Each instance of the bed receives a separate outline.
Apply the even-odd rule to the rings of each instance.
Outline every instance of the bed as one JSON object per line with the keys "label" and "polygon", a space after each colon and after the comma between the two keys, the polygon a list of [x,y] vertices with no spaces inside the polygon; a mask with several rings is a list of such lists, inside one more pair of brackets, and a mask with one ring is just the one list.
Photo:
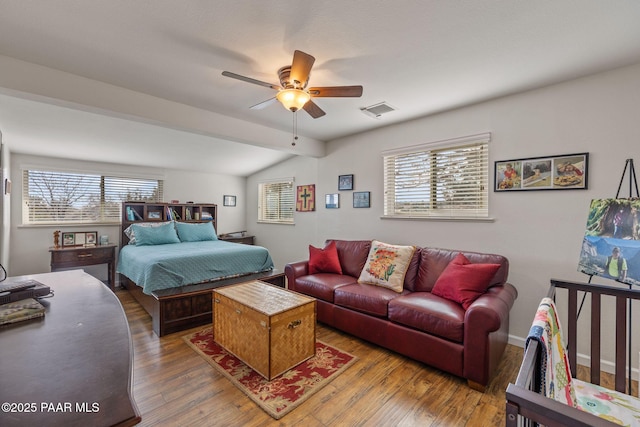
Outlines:
{"label": "bed", "polygon": [[213,289],[242,281],[258,279],[284,287],[284,275],[275,269],[267,248],[218,240],[212,222],[187,222],[167,221],[132,224],[123,231],[124,240],[119,252],[117,270],[120,275],[120,284],[127,289],[152,317],[153,330],[159,336],[211,322],[212,311],[211,300]]}

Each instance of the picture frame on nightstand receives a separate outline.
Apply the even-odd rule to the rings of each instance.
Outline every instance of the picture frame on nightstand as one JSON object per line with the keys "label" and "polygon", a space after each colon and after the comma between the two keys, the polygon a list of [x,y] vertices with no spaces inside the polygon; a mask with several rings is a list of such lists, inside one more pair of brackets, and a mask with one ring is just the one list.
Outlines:
{"label": "picture frame on nightstand", "polygon": [[68,247],[75,246],[75,233],[71,232],[66,232],[62,233],[62,246],[64,247]]}

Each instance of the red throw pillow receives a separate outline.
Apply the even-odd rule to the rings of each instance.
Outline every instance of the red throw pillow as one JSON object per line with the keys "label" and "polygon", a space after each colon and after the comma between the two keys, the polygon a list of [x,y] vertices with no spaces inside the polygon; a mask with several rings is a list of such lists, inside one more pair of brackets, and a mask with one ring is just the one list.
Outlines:
{"label": "red throw pillow", "polygon": [[309,246],[309,274],[322,273],[329,273],[342,274],[342,270],[339,259],[335,241],[331,241],[324,249],[316,248],[310,245]]}
{"label": "red throw pillow", "polygon": [[465,310],[481,295],[486,292],[491,280],[499,268],[501,264],[473,264],[460,252],[453,261],[451,261],[438,278],[432,290],[432,294],[460,303]]}

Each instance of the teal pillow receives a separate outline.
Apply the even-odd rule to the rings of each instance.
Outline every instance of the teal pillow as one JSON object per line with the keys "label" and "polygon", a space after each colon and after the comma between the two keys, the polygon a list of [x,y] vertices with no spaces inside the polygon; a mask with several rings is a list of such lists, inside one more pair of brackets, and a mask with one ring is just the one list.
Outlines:
{"label": "teal pillow", "polygon": [[136,245],[140,246],[147,245],[160,245],[164,244],[181,243],[176,233],[173,223],[170,222],[165,224],[154,227],[147,227],[136,224],[132,225],[136,241]]}
{"label": "teal pillow", "polygon": [[214,240],[218,240],[217,238],[216,231],[211,221],[208,222],[196,223],[175,222],[175,224],[179,238],[181,242],[209,241]]}

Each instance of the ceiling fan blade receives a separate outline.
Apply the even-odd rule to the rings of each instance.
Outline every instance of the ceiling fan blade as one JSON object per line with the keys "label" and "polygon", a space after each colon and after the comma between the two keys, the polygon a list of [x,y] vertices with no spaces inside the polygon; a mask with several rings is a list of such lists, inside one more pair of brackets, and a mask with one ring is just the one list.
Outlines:
{"label": "ceiling fan blade", "polygon": [[336,86],[334,87],[313,87],[308,89],[309,93],[314,97],[358,97],[362,96],[363,90],[363,86]]}
{"label": "ceiling fan blade", "polygon": [[311,116],[315,119],[316,119],[325,115],[326,113],[312,101],[310,99],[303,107],[304,110]]}
{"label": "ceiling fan blade", "polygon": [[314,57],[299,50],[295,50],[291,67],[290,76],[290,82],[293,83],[296,81],[299,82],[300,88],[304,87],[309,77],[310,72],[313,65],[315,61]]}
{"label": "ceiling fan blade", "polygon": [[222,74],[224,76],[240,80],[246,82],[266,87],[271,88],[275,90],[280,90],[281,88],[280,86],[261,81],[251,78],[227,71],[223,71]]}
{"label": "ceiling fan blade", "polygon": [[276,102],[277,102],[277,98],[275,97],[269,99],[254,105],[249,108],[252,109],[263,109],[267,107]]}

